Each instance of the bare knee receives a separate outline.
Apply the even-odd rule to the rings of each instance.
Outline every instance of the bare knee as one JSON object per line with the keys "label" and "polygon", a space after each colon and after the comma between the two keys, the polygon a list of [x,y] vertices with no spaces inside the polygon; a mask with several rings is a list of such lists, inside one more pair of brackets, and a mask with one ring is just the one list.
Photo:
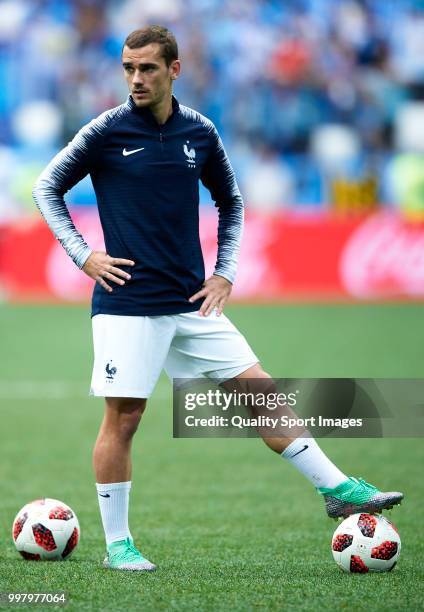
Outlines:
{"label": "bare knee", "polygon": [[246,370],[240,374],[236,377],[238,380],[247,379],[270,379],[272,378],[262,367],[260,363],[258,363]]}
{"label": "bare knee", "polygon": [[127,441],[133,437],[137,429],[146,406],[147,399],[131,398],[106,398],[106,409],[103,427],[112,432],[121,439]]}
{"label": "bare knee", "polygon": [[236,389],[239,391],[243,392],[267,394],[276,391],[275,383],[271,376],[266,372],[263,369],[259,363],[257,363],[227,383],[224,383],[223,387]]}

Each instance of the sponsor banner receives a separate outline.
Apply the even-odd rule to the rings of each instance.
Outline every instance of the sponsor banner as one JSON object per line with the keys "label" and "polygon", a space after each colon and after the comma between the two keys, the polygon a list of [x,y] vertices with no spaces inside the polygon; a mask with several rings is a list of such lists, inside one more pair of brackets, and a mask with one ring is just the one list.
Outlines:
{"label": "sponsor banner", "polygon": [[[233,293],[235,299],[246,300],[353,298],[358,299],[424,298],[424,224],[410,224],[392,212],[381,212],[365,217],[342,218],[326,213],[302,214],[298,212],[264,215],[247,212],[238,273]],[[45,300],[85,301],[90,298],[93,282],[73,264],[41,218],[31,217],[0,227],[0,292],[12,300],[38,299]],[[211,274],[216,260],[217,236],[217,215],[215,209],[203,208],[201,212],[200,230],[207,274]],[[94,250],[104,249],[101,229],[96,210],[85,209],[73,212],[75,224]]]}

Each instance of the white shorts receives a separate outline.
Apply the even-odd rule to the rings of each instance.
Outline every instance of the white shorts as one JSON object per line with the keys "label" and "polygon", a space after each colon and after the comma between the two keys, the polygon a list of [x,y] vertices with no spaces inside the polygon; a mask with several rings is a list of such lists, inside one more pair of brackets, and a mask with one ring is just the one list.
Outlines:
{"label": "white shorts", "polygon": [[207,317],[202,317],[196,312],[173,315],[155,316],[124,316],[101,314],[95,315],[92,319],[94,351],[94,362],[90,394],[105,397],[147,398],[151,395],[163,368],[171,379],[178,378],[209,378],[220,381],[229,380],[256,364],[258,360],[245,339],[223,313],[218,317],[214,311]]}

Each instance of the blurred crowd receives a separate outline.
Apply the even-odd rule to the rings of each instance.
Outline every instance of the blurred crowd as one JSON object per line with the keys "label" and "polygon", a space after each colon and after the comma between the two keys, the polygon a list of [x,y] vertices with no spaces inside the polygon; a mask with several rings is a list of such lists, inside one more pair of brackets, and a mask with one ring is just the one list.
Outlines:
{"label": "blurred crowd", "polygon": [[[372,178],[377,201],[402,206],[406,199],[419,201],[411,206],[424,206],[424,0],[1,0],[0,13],[0,220],[31,206],[31,185],[40,168],[81,126],[106,109],[122,103],[127,94],[120,64],[121,45],[129,32],[152,22],[166,25],[176,34],[184,70],[174,90],[181,103],[195,108],[212,119],[218,128],[235,167],[247,206],[268,211],[286,207],[327,207],[333,195],[332,179],[367,185]],[[95,203],[88,179],[72,191],[71,201],[79,206]]]}

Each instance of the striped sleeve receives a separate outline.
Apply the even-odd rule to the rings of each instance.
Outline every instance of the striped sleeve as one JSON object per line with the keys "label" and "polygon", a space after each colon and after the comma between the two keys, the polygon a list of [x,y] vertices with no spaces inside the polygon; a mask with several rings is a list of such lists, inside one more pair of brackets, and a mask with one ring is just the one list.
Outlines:
{"label": "striped sleeve", "polygon": [[242,235],[244,216],[244,204],[236,181],[235,175],[221,140],[215,127],[211,123],[210,136],[212,141],[211,150],[201,176],[202,183],[208,188],[218,210],[218,248],[217,259],[214,274],[221,276],[233,283],[235,278]]}
{"label": "striped sleeve", "polygon": [[38,208],[54,235],[77,266],[81,269],[92,251],[73,223],[64,199],[64,194],[85,177],[94,167],[98,158],[99,148],[102,142],[106,131],[115,113],[107,111],[82,128],[68,145],[54,157],[36,181],[33,191],[33,197]]}

